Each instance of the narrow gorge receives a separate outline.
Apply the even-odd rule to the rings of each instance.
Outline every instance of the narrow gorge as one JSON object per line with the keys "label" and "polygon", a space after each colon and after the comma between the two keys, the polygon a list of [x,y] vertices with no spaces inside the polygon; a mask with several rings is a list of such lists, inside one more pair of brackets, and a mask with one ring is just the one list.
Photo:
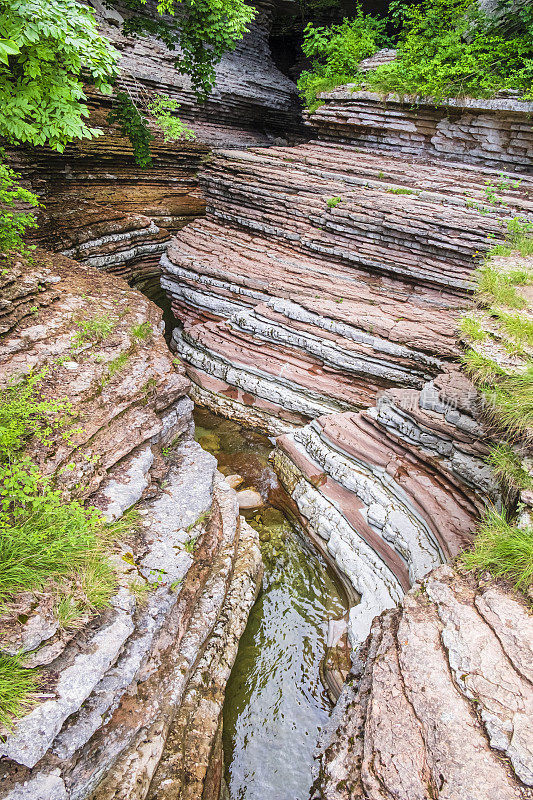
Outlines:
{"label": "narrow gorge", "polygon": [[[511,227],[533,225],[533,102],[513,96],[437,100],[381,95],[349,84],[321,93],[316,111],[302,111],[295,83],[277,67],[268,39],[273,22],[295,5],[291,1],[257,0],[258,14],[242,41],[219,61],[215,88],[204,105],[197,102],[190,80],[173,69],[174,54],[153,36],[126,37],[121,27],[129,4],[92,2],[100,30],[121,53],[119,87],[135,98],[158,91],[175,100],[196,138],[169,142],[154,128],[151,165],[141,170],[120,127],[107,119],[112,102],[88,87],[90,122],[106,135],[69,143],[64,152],[4,144],[9,162],[41,200],[31,253],[7,259],[0,273],[1,391],[8,392],[23,375],[36,375],[39,400],[61,405],[69,430],[55,424],[27,440],[25,452],[63,499],[96,507],[109,525],[113,591],[104,603],[88,600],[100,585],[68,576],[77,612],[60,601],[55,580],[0,605],[0,658],[17,658],[39,678],[29,702],[11,725],[0,726],[0,800],[397,800],[526,800],[533,798],[533,626],[530,585],[518,592],[509,580],[466,568],[459,556],[470,549],[487,509],[519,508],[519,526],[532,531],[533,492],[503,485],[489,455],[503,440],[463,354],[496,361],[500,377],[531,362],[531,346],[508,348],[504,322],[475,299],[476,271],[489,260],[502,272],[529,276],[516,284],[523,319],[533,324],[533,256],[508,247]],[[531,427],[512,438],[531,474]],[[469,336],[464,318],[486,327],[485,336]]]}

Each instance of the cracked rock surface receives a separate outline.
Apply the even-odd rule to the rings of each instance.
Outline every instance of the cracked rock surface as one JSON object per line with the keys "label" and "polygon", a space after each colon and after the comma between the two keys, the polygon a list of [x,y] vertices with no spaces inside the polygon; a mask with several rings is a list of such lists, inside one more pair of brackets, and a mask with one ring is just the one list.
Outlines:
{"label": "cracked rock surface", "polygon": [[370,635],[360,651],[356,667],[345,688],[323,739],[314,796],[323,800],[385,800],[427,800],[440,797],[450,800],[488,800],[495,797],[512,800],[531,797],[533,752],[532,677],[531,666],[532,617],[524,602],[506,588],[475,581],[444,565],[433,572],[405,596],[398,609],[387,611],[374,620]]}

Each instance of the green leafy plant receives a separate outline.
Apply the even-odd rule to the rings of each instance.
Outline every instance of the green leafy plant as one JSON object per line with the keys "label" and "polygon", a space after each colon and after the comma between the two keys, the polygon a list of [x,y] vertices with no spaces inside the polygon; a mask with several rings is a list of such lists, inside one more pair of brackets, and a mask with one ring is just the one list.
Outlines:
{"label": "green leafy plant", "polygon": [[[246,31],[257,12],[255,8],[240,0],[158,0],[157,5],[158,16],[134,13],[124,20],[123,32],[130,36],[143,36],[148,35],[158,37],[171,51],[176,52],[174,65],[178,72],[189,76],[194,90],[200,99],[205,99],[214,85],[216,78],[215,67],[224,53],[233,50]],[[126,7],[134,12],[143,12],[146,0],[125,0]]]}
{"label": "green leafy plant", "polygon": [[387,42],[386,29],[386,20],[364,14],[361,5],[358,5],[353,20],[346,19],[340,24],[327,28],[308,24],[304,30],[303,52],[308,57],[313,59],[312,69],[303,71],[297,83],[300,92],[307,106],[313,110],[320,105],[317,96],[319,92],[326,91],[354,79],[358,74],[358,66],[361,60],[372,55]]}
{"label": "green leafy plant", "polygon": [[179,109],[180,105],[175,99],[168,97],[158,96],[151,101],[148,105],[148,111],[162,130],[165,142],[183,139],[188,140],[192,140],[196,138],[194,131],[183,122],[175,113]]}
{"label": "green leafy plant", "polygon": [[438,100],[456,96],[489,97],[501,89],[520,89],[526,93],[531,92],[533,73],[533,42],[527,30],[515,31],[500,29],[494,19],[486,15],[473,0],[425,0],[419,4],[403,6],[403,25],[398,44],[399,56],[396,61],[382,65],[365,77],[365,83],[381,92],[430,96]]}
{"label": "green leafy plant", "polygon": [[98,34],[93,10],[85,4],[76,0],[0,0],[0,34],[3,38],[3,45],[0,49],[0,135],[12,142],[27,142],[33,145],[48,145],[61,152],[72,138],[91,138],[100,134],[99,130],[88,126],[85,120],[88,114],[82,82],[92,82],[101,93],[108,94],[111,90],[110,82],[115,78],[119,54],[106,39]]}
{"label": "green leafy plant", "polygon": [[119,91],[114,95],[114,106],[107,119],[110,124],[118,123],[122,134],[130,139],[135,161],[142,168],[149,168],[152,164],[152,159],[150,151],[150,143],[154,138],[148,127],[146,118],[142,116],[136,105],[127,93]]}
{"label": "green leafy plant", "polygon": [[[328,28],[308,28],[303,46],[304,54],[316,58],[311,70],[303,72],[298,84],[307,105],[312,111],[318,106],[317,93],[345,83],[353,83],[358,88],[369,88],[381,93],[433,97],[437,103],[448,97],[466,96],[489,97],[501,90],[518,90],[528,97],[533,97],[533,15],[531,4],[502,0],[503,14],[486,15],[475,0],[423,0],[414,4],[407,2],[390,2],[388,21],[389,27],[400,26],[397,45],[398,55],[394,61],[380,65],[377,69],[362,73],[358,70],[358,62],[387,43],[382,21],[363,14],[359,8],[354,22]],[[485,189],[486,200],[492,205],[501,205],[505,202],[496,194],[496,189],[519,188],[503,176],[496,185],[488,183]],[[489,213],[489,209],[479,206],[481,213]]]}
{"label": "green leafy plant", "polygon": [[[25,210],[23,206],[35,207],[39,205],[38,197],[32,192],[22,187],[19,183],[20,176],[0,160],[0,251],[6,255],[16,250],[23,255],[29,256],[29,249],[24,243],[22,237],[27,230],[37,226],[35,216],[29,210]],[[0,159],[4,154],[0,150]]]}
{"label": "green leafy plant", "polygon": [[329,208],[335,208],[342,200],[342,198],[338,196],[335,197],[327,198],[326,203],[328,207]]}

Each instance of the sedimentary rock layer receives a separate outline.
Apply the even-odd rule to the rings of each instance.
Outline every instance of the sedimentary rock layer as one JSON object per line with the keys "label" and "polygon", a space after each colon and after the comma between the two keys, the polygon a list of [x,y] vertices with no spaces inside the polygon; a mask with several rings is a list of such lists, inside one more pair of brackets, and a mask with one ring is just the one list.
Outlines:
{"label": "sedimentary rock layer", "polygon": [[[126,37],[121,32],[122,20],[131,13],[117,3],[113,10],[96,0],[94,4],[99,28],[121,52],[120,73],[116,90],[128,92],[143,110],[148,99],[158,95],[171,97],[180,103],[179,115],[192,124],[198,137],[193,141],[164,141],[160,131],[153,130],[155,137],[150,146],[153,159],[152,167],[142,169],[135,162],[130,141],[121,135],[118,126],[107,123],[111,100],[88,90],[91,126],[103,130],[103,135],[94,139],[71,143],[62,154],[42,148],[8,150],[9,160],[38,194],[46,207],[39,212],[39,227],[34,240],[48,249],[76,258],[79,262],[121,275],[138,284],[159,276],[158,262],[170,235],[192,219],[204,213],[205,205],[197,189],[196,172],[213,144],[240,147],[274,141],[279,133],[296,135],[301,129],[296,86],[274,66],[268,46],[272,7],[270,2],[258,3],[258,14],[249,31],[233,52],[226,54],[216,68],[218,83],[205,104],[197,103],[188,78],[178,73],[174,67],[175,54],[153,37]],[[148,4],[144,13],[155,13],[153,5]]]}
{"label": "sedimentary rock layer", "polygon": [[[53,585],[36,593],[24,592],[2,609],[0,653],[24,653],[26,666],[40,668],[40,695],[11,731],[3,731],[0,797],[12,800],[82,800],[90,797],[145,798],[177,713],[207,718],[197,686],[208,659],[214,680],[203,687],[209,693],[216,683],[217,704],[210,706],[212,724],[204,726],[203,748],[206,755],[214,748],[224,688],[260,577],[261,561],[256,534],[239,519],[236,494],[216,471],[216,460],[193,441],[192,404],[186,394],[190,384],[181,366],[173,361],[160,331],[161,311],[122,281],[62,257],[36,252],[34,265],[17,262],[2,275],[2,379],[17,380],[31,369],[43,375],[39,390],[48,398],[66,398],[71,404],[70,436],[52,431],[50,443],[32,442],[27,450],[45,474],[53,476],[66,497],[87,498],[114,521],[136,502],[139,522],[126,528],[108,556],[116,571],[116,589],[108,608],[97,614],[87,611],[75,626],[60,625]],[[197,785],[212,781],[206,767],[205,774],[196,773]],[[181,778],[184,791],[190,783],[186,771]],[[185,747],[196,754],[191,740]]]}
{"label": "sedimentary rock layer", "polygon": [[488,496],[497,503],[497,486],[483,459],[487,453],[484,430],[475,420],[475,392],[463,376],[457,372],[426,384],[422,392],[411,390],[390,390],[382,394],[377,406],[359,414],[347,413],[319,417],[307,426],[278,438],[274,461],[282,482],[296,503],[301,522],[312,534],[321,538],[340,569],[348,577],[362,601],[351,610],[349,632],[354,647],[363,641],[376,614],[397,604],[403,592],[435,566],[456,556],[469,542],[476,518]]}
{"label": "sedimentary rock layer", "polygon": [[372,406],[379,391],[395,386],[419,389],[457,357],[456,320],[460,309],[467,305],[470,275],[478,257],[504,234],[506,218],[531,211],[531,180],[524,176],[520,184],[501,193],[505,204],[485,207],[487,183],[499,180],[494,171],[457,164],[424,164],[372,150],[325,142],[315,142],[291,148],[252,149],[246,152],[218,152],[201,176],[208,209],[208,219],[192,223],[173,240],[162,260],[162,284],[171,298],[174,314],[183,326],[174,333],[174,346],[189,365],[196,397],[222,411],[229,409],[245,420],[248,405],[255,424],[276,433],[321,414]]}
{"label": "sedimentary rock layer", "polygon": [[398,609],[388,611],[374,621],[370,636],[359,654],[355,670],[345,687],[324,739],[314,798],[324,800],[384,800],[425,800],[432,798],[455,800],[490,800],[494,797],[517,800],[530,796],[523,784],[533,784],[531,640],[533,633],[530,612],[515,594],[489,583],[477,583],[448,567],[440,567],[406,596]]}
{"label": "sedimentary rock layer", "polygon": [[378,94],[360,91],[348,84],[331,92],[321,93],[320,98],[323,104],[312,114],[306,114],[306,121],[321,138],[348,141],[353,144],[368,146],[411,156],[434,156],[513,171],[531,172],[533,157],[533,133],[527,117],[533,110],[532,102],[505,98],[488,100],[468,98],[452,98],[443,103],[437,103],[431,98],[400,97],[393,95],[383,97]]}

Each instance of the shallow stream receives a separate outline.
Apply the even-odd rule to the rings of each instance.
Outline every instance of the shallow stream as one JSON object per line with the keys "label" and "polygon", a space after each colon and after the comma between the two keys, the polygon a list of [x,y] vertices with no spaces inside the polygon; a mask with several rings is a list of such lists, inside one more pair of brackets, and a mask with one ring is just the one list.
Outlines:
{"label": "shallow stream", "polygon": [[217,457],[220,470],[227,475],[238,473],[244,480],[239,488],[256,488],[265,500],[264,508],[246,515],[248,520],[259,532],[265,569],[262,589],[250,615],[226,692],[223,727],[226,782],[231,800],[308,800],[312,781],[313,756],[319,732],[329,717],[331,705],[320,678],[320,665],[326,650],[328,620],[342,617],[346,610],[342,591],[323,559],[302,537],[281,512],[269,505],[269,499],[279,493],[276,476],[268,460],[272,445],[268,439],[199,408],[195,414],[196,436],[201,445]]}

